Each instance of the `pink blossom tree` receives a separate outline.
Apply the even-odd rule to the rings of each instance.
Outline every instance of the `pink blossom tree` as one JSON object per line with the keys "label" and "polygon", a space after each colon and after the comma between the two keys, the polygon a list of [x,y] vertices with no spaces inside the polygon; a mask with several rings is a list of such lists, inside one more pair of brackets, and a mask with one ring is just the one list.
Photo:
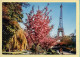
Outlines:
{"label": "pink blossom tree", "polygon": [[[29,14],[27,14],[28,19],[27,19],[27,23],[25,24],[27,28],[27,33],[29,34],[27,36],[26,38],[27,38],[29,47],[31,47],[34,44],[36,47],[39,43],[42,48],[47,49],[50,48],[52,46],[56,45],[58,43],[56,42],[58,40],[54,39],[49,36],[49,33],[51,29],[53,28],[53,25],[52,26],[49,26],[49,23],[50,23],[50,17],[48,15],[51,10],[48,13],[48,9],[47,6],[43,9],[43,11],[40,10],[38,9],[36,14],[35,15],[33,10],[33,6],[32,9]],[[43,12],[43,11],[45,11]]]}

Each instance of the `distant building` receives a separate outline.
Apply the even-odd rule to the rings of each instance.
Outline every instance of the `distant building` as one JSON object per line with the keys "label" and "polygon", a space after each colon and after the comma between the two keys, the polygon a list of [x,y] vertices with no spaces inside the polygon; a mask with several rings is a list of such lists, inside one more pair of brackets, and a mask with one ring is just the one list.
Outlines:
{"label": "distant building", "polygon": [[73,46],[76,47],[76,34],[73,33],[71,34],[70,35],[71,38],[72,36]]}
{"label": "distant building", "polygon": [[72,40],[75,44],[76,42],[76,36],[73,32],[72,34],[71,32],[70,37],[72,37]]}
{"label": "distant building", "polygon": [[70,36],[72,37],[72,41],[76,43],[76,36]]}

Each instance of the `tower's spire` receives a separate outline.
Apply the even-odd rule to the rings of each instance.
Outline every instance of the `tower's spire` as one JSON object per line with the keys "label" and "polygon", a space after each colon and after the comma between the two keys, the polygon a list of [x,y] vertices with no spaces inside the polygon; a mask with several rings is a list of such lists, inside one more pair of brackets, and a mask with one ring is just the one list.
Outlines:
{"label": "tower's spire", "polygon": [[60,7],[61,9],[62,6],[62,2]]}
{"label": "tower's spire", "polygon": [[63,24],[62,13],[62,3],[60,6],[60,15],[59,24],[59,28],[63,28]]}

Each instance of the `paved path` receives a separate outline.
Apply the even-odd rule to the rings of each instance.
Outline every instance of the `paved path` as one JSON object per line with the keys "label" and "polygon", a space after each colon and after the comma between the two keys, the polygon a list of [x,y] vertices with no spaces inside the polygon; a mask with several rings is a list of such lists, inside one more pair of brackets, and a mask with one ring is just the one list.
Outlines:
{"label": "paved path", "polygon": [[[63,55],[69,55],[73,55],[73,53],[63,51]],[[62,54],[59,53],[59,51],[57,51],[61,56]]]}
{"label": "paved path", "polygon": [[63,54],[66,55],[72,55],[74,53],[71,53],[63,51]]}

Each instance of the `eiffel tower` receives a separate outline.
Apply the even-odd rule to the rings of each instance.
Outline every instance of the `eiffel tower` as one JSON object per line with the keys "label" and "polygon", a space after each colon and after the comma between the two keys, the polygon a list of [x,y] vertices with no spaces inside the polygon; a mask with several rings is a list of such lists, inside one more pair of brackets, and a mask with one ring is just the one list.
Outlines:
{"label": "eiffel tower", "polygon": [[60,33],[61,31],[61,36],[65,36],[64,35],[63,23],[62,12],[62,7],[63,7],[61,3],[60,8],[60,13],[59,24],[57,35],[59,37],[60,37]]}

